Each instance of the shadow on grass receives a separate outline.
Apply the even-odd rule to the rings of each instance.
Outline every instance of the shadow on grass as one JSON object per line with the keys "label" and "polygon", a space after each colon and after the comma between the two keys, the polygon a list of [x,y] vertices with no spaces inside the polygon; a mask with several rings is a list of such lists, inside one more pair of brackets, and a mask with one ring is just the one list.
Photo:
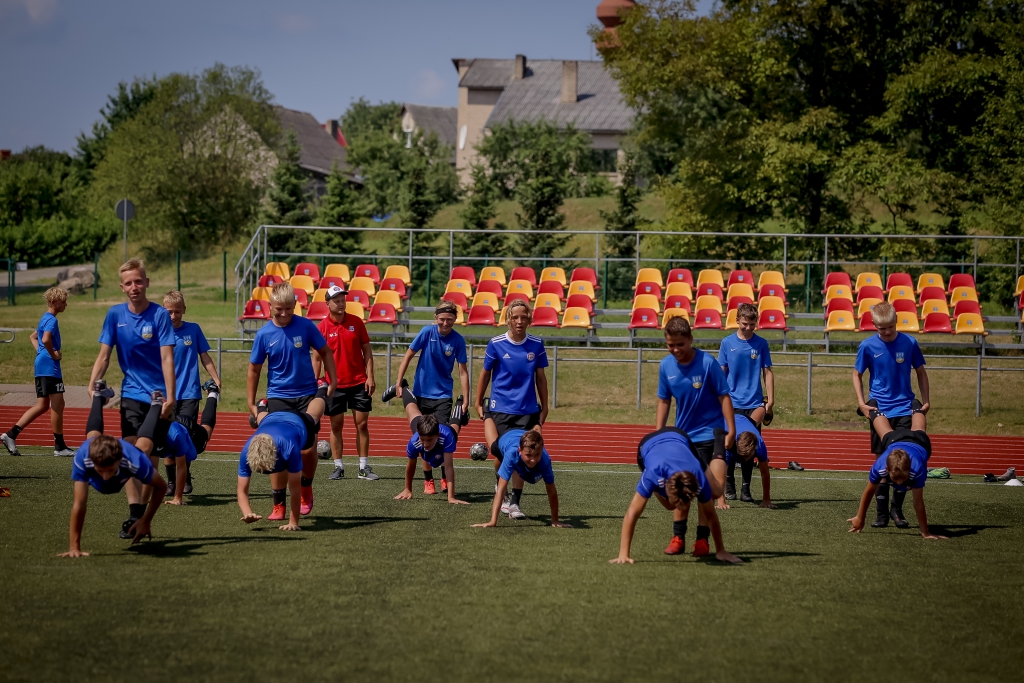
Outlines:
{"label": "shadow on grass", "polygon": [[[494,492],[463,492],[456,489],[456,497],[460,499],[465,500],[470,503],[478,504],[485,503],[492,503],[494,498]],[[438,489],[438,494],[440,495],[440,489]]]}
{"label": "shadow on grass", "polygon": [[989,529],[1003,529],[1008,527],[1001,525],[938,525],[932,524],[928,526],[931,533],[938,535],[946,536],[950,538],[956,538],[975,535],[984,530]]}
{"label": "shadow on grass", "polygon": [[53,478],[48,476],[25,475],[4,475],[0,476],[0,480],[48,480]]}
{"label": "shadow on grass", "polygon": [[[237,494],[187,494],[186,501],[189,506],[205,507],[235,504],[237,501]],[[250,500],[254,500],[262,498],[272,498],[267,494],[250,494]]]}
{"label": "shadow on grass", "polygon": [[155,540],[145,541],[133,546],[129,546],[128,550],[137,554],[165,558],[177,558],[198,556],[207,554],[203,549],[212,546],[220,546],[254,542],[264,543],[269,542],[283,542],[302,541],[302,537],[266,537],[244,536],[231,536],[227,537],[191,538],[159,538]]}
{"label": "shadow on grass", "polygon": [[[559,517],[560,522],[567,523],[571,525],[573,529],[591,529],[589,521],[594,520],[605,519],[622,520],[622,515],[569,515]],[[550,526],[551,520],[550,515],[538,515],[534,516],[530,516],[530,519],[541,522],[546,526]]]}
{"label": "shadow on grass", "polygon": [[[818,553],[794,552],[784,551],[737,551],[729,550],[732,554],[743,559],[745,564],[763,560],[778,559],[792,557],[816,557],[821,555]],[[716,560],[713,555],[698,559],[702,562],[708,562],[725,566],[734,566]]]}
{"label": "shadow on grass", "polygon": [[347,530],[372,525],[405,521],[428,521],[426,517],[394,517],[372,516],[339,517],[335,516],[316,516],[314,517],[305,517],[302,526],[303,531]]}
{"label": "shadow on grass", "polygon": [[[772,502],[775,504],[777,510],[791,510],[798,509],[801,505],[817,503],[848,502],[857,502],[857,499],[852,498],[832,499],[786,499],[782,500],[773,498]],[[755,503],[745,504],[751,507],[759,507],[760,500]],[[730,500],[730,505],[734,502]]]}

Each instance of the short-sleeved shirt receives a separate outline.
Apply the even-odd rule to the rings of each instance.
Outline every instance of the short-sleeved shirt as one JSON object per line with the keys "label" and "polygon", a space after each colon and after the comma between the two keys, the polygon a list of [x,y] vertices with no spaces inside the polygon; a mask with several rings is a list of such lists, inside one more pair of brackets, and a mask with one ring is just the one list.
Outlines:
{"label": "short-sleeved shirt", "polygon": [[485,349],[484,369],[491,372],[492,389],[490,399],[489,410],[493,412],[520,415],[528,415],[538,412],[540,408],[537,398],[535,378],[536,369],[548,367],[548,361],[543,341],[537,337],[528,334],[522,342],[513,342],[507,333],[492,338]]}
{"label": "short-sleeved shirt", "polygon": [[885,342],[876,334],[862,341],[859,347],[855,367],[858,374],[870,370],[870,397],[877,402],[879,412],[888,417],[912,415],[912,406],[915,396],[912,389],[911,370],[925,365],[925,360],[917,342],[913,337],[900,332],[892,342]]}
{"label": "short-sleeved shirt", "polygon": [[672,355],[664,358],[660,365],[659,376],[658,397],[663,400],[675,399],[677,408],[675,426],[686,432],[693,441],[698,443],[714,439],[714,429],[727,429],[719,398],[729,394],[729,386],[723,371],[712,355],[695,348],[695,356],[688,365],[680,365]]}
{"label": "short-sleeved shirt", "polygon": [[645,438],[638,450],[644,464],[644,470],[635,491],[645,498],[650,498],[652,494],[657,493],[666,498],[665,482],[675,473],[684,471],[693,474],[699,485],[697,500],[703,503],[712,500],[712,492],[700,462],[694,453],[687,437],[675,429],[669,428],[660,430]]}
{"label": "short-sleeved shirt", "polygon": [[38,346],[34,363],[34,375],[38,377],[46,376],[62,378],[62,373],[59,361],[53,360],[43,343],[43,336],[45,332],[50,332],[52,339],[52,346],[54,350],[61,350],[61,340],[57,317],[48,311],[41,317],[37,327]]}
{"label": "short-sleeved shirt", "polygon": [[159,457],[168,457],[172,458],[185,457],[187,462],[193,462],[197,457],[197,453],[196,448],[186,427],[177,421],[173,421],[170,425],[167,436],[165,448],[155,454]]}
{"label": "short-sleeved shirt", "polygon": [[121,391],[122,398],[150,403],[152,391],[167,391],[164,381],[160,351],[161,347],[175,347],[175,339],[173,327],[168,313],[163,307],[150,302],[146,310],[139,314],[132,313],[127,302],[111,307],[105,318],[99,339],[99,343],[115,347],[119,366],[124,376]]}
{"label": "short-sleeved shirt", "polygon": [[554,484],[555,480],[549,453],[543,448],[541,459],[534,468],[529,468],[522,462],[519,451],[519,442],[525,431],[520,429],[513,429],[505,433],[499,440],[499,448],[503,456],[502,462],[497,475],[507,481],[511,481],[513,470],[526,482],[533,484],[542,479],[545,484]]}
{"label": "short-sleeved shirt", "polygon": [[752,409],[762,406],[764,395],[761,383],[761,370],[772,366],[769,346],[766,340],[755,334],[750,340],[742,340],[737,333],[733,333],[722,340],[718,355],[718,362],[726,374],[730,391],[730,397],[736,409]]}
{"label": "short-sleeved shirt", "polygon": [[155,471],[148,456],[133,445],[118,438],[123,454],[117,473],[109,479],[104,479],[95,471],[93,462],[89,453],[94,438],[89,438],[76,451],[73,460],[71,477],[73,481],[85,482],[101,494],[114,494],[120,492],[128,481],[133,478],[146,485],[150,484]]}
{"label": "short-sleeved shirt", "polygon": [[883,441],[884,452],[878,457],[869,472],[869,481],[873,484],[878,484],[882,478],[888,476],[887,465],[887,459],[892,450],[903,449],[908,455],[911,463],[909,477],[903,484],[890,483],[894,490],[901,492],[906,491],[910,488],[922,488],[926,485],[927,473],[927,465],[931,452],[930,439],[924,431],[915,431],[904,429],[899,429],[886,435]]}
{"label": "short-sleeved shirt", "polygon": [[314,323],[295,314],[287,326],[281,328],[272,322],[259,329],[254,339],[249,362],[256,364],[268,363],[268,398],[295,398],[313,395],[317,392],[317,383],[310,357],[311,350],[320,350],[327,343]]}
{"label": "short-sleeved shirt", "polygon": [[439,424],[439,437],[433,448],[428,451],[424,450],[420,435],[415,433],[410,439],[407,445],[407,458],[412,459],[421,458],[432,467],[440,467],[444,462],[444,453],[455,453],[457,446],[457,436],[447,425]]}
{"label": "short-sleeved shirt", "polygon": [[328,316],[317,326],[333,353],[338,375],[337,388],[347,388],[363,384],[367,381],[363,345],[369,343],[369,337],[363,321],[357,316],[346,313],[342,322],[336,322]]}
{"label": "short-sleeved shirt", "polygon": [[274,412],[263,418],[254,434],[246,442],[241,452],[238,470],[238,477],[251,477],[252,471],[247,461],[249,445],[254,437],[261,434],[269,435],[274,442],[277,452],[277,457],[272,472],[282,472],[297,473],[302,471],[302,463],[301,448],[307,437],[306,424],[299,415],[289,412]]}
{"label": "short-sleeved shirt", "polygon": [[199,369],[199,354],[207,353],[211,348],[199,325],[191,322],[182,322],[181,326],[174,329],[175,342],[174,357],[176,384],[176,395],[178,400],[202,399]]}
{"label": "short-sleeved shirt", "polygon": [[461,335],[453,330],[446,336],[440,336],[437,324],[423,327],[411,343],[409,349],[421,353],[414,377],[414,392],[417,397],[436,399],[452,397],[453,387],[452,371],[456,362],[463,364],[467,363],[466,343]]}
{"label": "short-sleeved shirt", "polygon": [[744,415],[735,414],[736,437],[745,432],[749,432],[753,434],[757,440],[757,448],[755,456],[758,462],[768,463],[769,459],[766,445],[754,422]]}

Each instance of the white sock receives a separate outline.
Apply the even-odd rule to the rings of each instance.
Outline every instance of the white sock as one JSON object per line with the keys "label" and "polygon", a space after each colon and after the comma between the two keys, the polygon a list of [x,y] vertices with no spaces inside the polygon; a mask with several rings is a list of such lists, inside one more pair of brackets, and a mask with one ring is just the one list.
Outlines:
{"label": "white sock", "polygon": [[340,458],[335,458],[334,461],[335,466],[344,469],[344,465],[342,459]]}
{"label": "white sock", "polygon": [[359,457],[359,469],[366,469],[368,465],[368,457]]}
{"label": "white sock", "polygon": [[208,392],[208,398],[211,398],[215,400],[219,401],[219,393],[216,391],[211,391],[213,392]]}

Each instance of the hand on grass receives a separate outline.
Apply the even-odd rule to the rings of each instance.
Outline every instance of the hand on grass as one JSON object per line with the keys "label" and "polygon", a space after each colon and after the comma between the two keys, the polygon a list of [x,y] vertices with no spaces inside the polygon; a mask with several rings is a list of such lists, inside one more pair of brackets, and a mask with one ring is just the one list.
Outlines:
{"label": "hand on grass", "polygon": [[150,528],[150,523],[143,518],[138,520],[129,528],[128,533],[133,536],[131,546],[139,543],[144,537],[149,536],[151,537]]}
{"label": "hand on grass", "polygon": [[731,506],[727,503],[725,498],[723,497],[716,500],[716,506],[715,504],[716,509],[724,510],[731,509]]}
{"label": "hand on grass", "polygon": [[242,517],[240,520],[247,524],[251,524],[258,521],[262,519],[262,515],[258,514],[254,512],[250,512]]}
{"label": "hand on grass", "polygon": [[568,523],[562,522],[552,522],[551,526],[555,528],[572,528],[572,525]]}
{"label": "hand on grass", "polygon": [[182,500],[184,499],[177,497],[169,500],[165,500],[163,504],[183,506],[188,504]]}
{"label": "hand on grass", "polygon": [[723,551],[717,551],[715,557],[719,561],[726,562],[734,564],[742,564],[744,561],[740,558],[726,551],[722,550]]}
{"label": "hand on grass", "polygon": [[858,517],[854,517],[847,520],[851,524],[851,528],[847,532],[854,533],[860,533],[863,528],[864,524],[864,520]]}
{"label": "hand on grass", "polygon": [[484,523],[474,524],[473,523],[472,528],[479,528],[494,527],[496,526],[496,522],[486,522],[488,523]]}
{"label": "hand on grass", "polygon": [[928,533],[929,534],[922,534],[923,539],[936,540],[948,540],[947,536],[940,535]]}
{"label": "hand on grass", "polygon": [[279,530],[286,531],[301,531],[300,526],[296,524],[287,524],[285,525],[279,526]]}
{"label": "hand on grass", "polygon": [[407,500],[412,498],[412,490],[406,489],[394,497],[395,500]]}
{"label": "hand on grass", "polygon": [[633,558],[626,556],[619,556],[619,557],[609,560],[609,564],[633,564],[634,562]]}
{"label": "hand on grass", "polygon": [[467,501],[466,501],[454,498],[449,498],[448,501],[449,505],[450,504],[466,505],[471,504]]}
{"label": "hand on grass", "polygon": [[769,500],[762,500],[759,507],[767,509],[777,509],[777,506]]}
{"label": "hand on grass", "polygon": [[79,549],[72,549],[67,552],[58,554],[57,553],[57,557],[77,558],[82,557],[89,557],[89,552],[84,552]]}

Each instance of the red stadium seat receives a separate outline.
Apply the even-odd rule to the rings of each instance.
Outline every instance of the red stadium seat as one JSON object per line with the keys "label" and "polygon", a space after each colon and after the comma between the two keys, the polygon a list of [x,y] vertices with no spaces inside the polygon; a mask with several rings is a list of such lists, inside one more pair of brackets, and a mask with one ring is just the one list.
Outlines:
{"label": "red stadium seat", "polygon": [[269,320],[271,316],[270,313],[270,302],[258,300],[248,300],[245,305],[240,320]]}
{"label": "red stadium seat", "polygon": [[722,322],[720,312],[712,309],[702,309],[697,311],[693,319],[692,325],[693,329],[722,329]]}
{"label": "red stadium seat", "polygon": [[563,301],[565,300],[565,296],[564,287],[556,280],[548,280],[539,284],[537,291],[537,296],[544,294],[550,294],[556,296]]}
{"label": "red stadium seat", "polygon": [[773,296],[781,298],[784,302],[788,304],[785,290],[781,285],[769,284],[765,284],[758,292],[758,298]]}
{"label": "red stadium seat", "polygon": [[727,290],[729,286],[738,283],[743,283],[748,284],[753,288],[756,286],[756,282],[751,272],[747,270],[735,270],[730,273],[726,288]]}
{"label": "red stadium seat", "polygon": [[757,328],[760,330],[780,330],[785,331],[788,329],[786,325],[786,317],[784,311],[772,310],[765,310],[760,313]]}
{"label": "red stadium seat", "polygon": [[570,281],[583,280],[590,282],[595,289],[599,289],[599,285],[596,273],[594,269],[587,267],[580,267],[573,270]]}
{"label": "red stadium seat", "polygon": [[284,282],[283,278],[278,275],[264,275],[259,278],[258,287],[271,287],[276,284]]}
{"label": "red stadium seat", "polygon": [[730,298],[728,302],[728,306],[727,310],[730,311],[738,308],[738,306],[745,303],[748,304],[753,304],[753,301],[750,297],[734,295],[734,296]]}
{"label": "red stadium seat", "polygon": [[442,295],[439,300],[445,300],[454,303],[460,307],[465,311],[469,308],[467,298],[465,294],[461,292],[447,292]]}
{"label": "red stadium seat", "polygon": [[666,298],[665,303],[665,309],[668,310],[674,308],[678,308],[684,310],[688,313],[692,313],[691,303],[689,299],[682,295],[674,295]]}
{"label": "red stadium seat", "polygon": [[308,295],[305,290],[299,289],[294,289],[294,291],[296,302],[304,308],[307,308],[309,304],[309,299]]}
{"label": "red stadium seat", "polygon": [[512,271],[509,280],[524,280],[530,283],[531,287],[537,288],[537,277],[535,271],[532,267],[515,267]]}
{"label": "red stadium seat", "polygon": [[310,306],[306,315],[308,319],[315,322],[320,322],[329,316],[329,307],[327,303],[323,302],[313,302]]}
{"label": "red stadium seat", "polygon": [[721,286],[716,283],[707,283],[700,285],[694,293],[695,297],[704,296],[715,296],[720,300],[724,300],[724,294]]}
{"label": "red stadium seat", "polygon": [[841,285],[852,291],[853,287],[852,286],[850,275],[844,271],[834,271],[827,274],[822,292],[824,294],[830,286]]}
{"label": "red stadium seat", "polygon": [[943,333],[952,334],[952,330],[950,318],[944,313],[930,313],[926,316],[922,330],[923,333]]}
{"label": "red stadium seat", "polygon": [[353,277],[366,277],[371,279],[374,283],[374,284],[379,286],[381,280],[379,268],[375,265],[371,264],[361,264],[356,267]]}
{"label": "red stadium seat", "polygon": [[646,294],[651,294],[655,296],[660,300],[662,297],[662,292],[661,288],[657,283],[651,282],[642,282],[637,284],[634,293],[634,299],[637,295]]}
{"label": "red stadium seat", "polygon": [[398,294],[401,298],[408,298],[405,282],[402,279],[394,277],[390,277],[383,280],[380,285],[380,291],[393,291]]}
{"label": "red stadium seat", "polygon": [[913,281],[911,277],[908,273],[892,273],[888,275],[886,286],[886,290],[887,292],[895,287],[907,287],[911,289],[915,289]]}
{"label": "red stadium seat", "polygon": [[318,265],[311,263],[304,262],[296,265],[292,271],[292,275],[304,275],[310,277],[313,281],[315,285],[321,280],[320,271]]}
{"label": "red stadium seat", "polygon": [[573,307],[577,307],[584,308],[592,316],[594,311],[592,301],[588,295],[584,294],[570,294],[566,303],[566,308]]}
{"label": "red stadium seat", "polygon": [[857,331],[862,332],[876,332],[877,330],[874,324],[870,311],[866,311],[860,316],[859,326]]}
{"label": "red stadium seat", "polygon": [[981,309],[978,302],[969,300],[960,300],[955,303],[951,316],[954,319],[965,313],[981,314]]}
{"label": "red stadium seat", "polygon": [[466,266],[457,266],[452,268],[449,280],[463,279],[469,281],[472,286],[476,288],[477,282],[476,273],[472,267]]}
{"label": "red stadium seat", "polygon": [[940,287],[929,286],[922,289],[919,296],[919,305],[923,305],[924,302],[930,300],[946,300],[946,292]]}
{"label": "red stadium seat", "polygon": [[471,308],[468,316],[467,325],[478,325],[495,326],[495,312],[492,307],[484,305],[479,305]]}
{"label": "red stadium seat", "polygon": [[531,326],[536,327],[559,327],[559,318],[558,320],[559,310],[547,306],[534,309]]}
{"label": "red stadium seat", "polygon": [[369,307],[371,304],[371,299],[368,293],[362,290],[350,290],[347,295],[346,302],[353,302],[358,303],[364,307],[364,309]]}
{"label": "red stadium seat", "polygon": [[832,311],[845,311],[850,313],[854,313],[853,302],[844,298],[837,298],[830,301],[827,306],[823,317],[827,319]]}
{"label": "red stadium seat", "polygon": [[659,329],[659,321],[658,312],[653,309],[647,308],[638,308],[633,311],[628,329]]}
{"label": "red stadium seat", "polygon": [[675,268],[670,270],[666,280],[666,284],[673,282],[685,282],[693,288],[694,284],[692,273],[689,269],[681,268]]}
{"label": "red stadium seat", "polygon": [[950,279],[948,284],[947,293],[952,293],[955,287],[971,287],[977,289],[975,281],[972,274],[961,273],[963,274],[954,274],[950,276]]}
{"label": "red stadium seat", "polygon": [[388,303],[378,303],[371,306],[368,322],[373,323],[378,323],[397,324],[397,315],[394,306]]}
{"label": "red stadium seat", "polygon": [[484,292],[493,294],[500,298],[504,297],[504,293],[502,285],[498,280],[486,280],[479,283],[476,291],[477,293]]}
{"label": "red stadium seat", "polygon": [[869,285],[861,287],[857,294],[857,303],[859,303],[863,300],[869,298],[883,300],[885,299],[884,293],[881,287]]}
{"label": "red stadium seat", "polygon": [[897,313],[910,313],[917,314],[917,307],[914,301],[903,299],[897,299],[891,302]]}
{"label": "red stadium seat", "polygon": [[337,286],[345,288],[345,283],[341,277],[333,276],[321,278],[320,285],[320,289],[327,289],[332,286]]}

